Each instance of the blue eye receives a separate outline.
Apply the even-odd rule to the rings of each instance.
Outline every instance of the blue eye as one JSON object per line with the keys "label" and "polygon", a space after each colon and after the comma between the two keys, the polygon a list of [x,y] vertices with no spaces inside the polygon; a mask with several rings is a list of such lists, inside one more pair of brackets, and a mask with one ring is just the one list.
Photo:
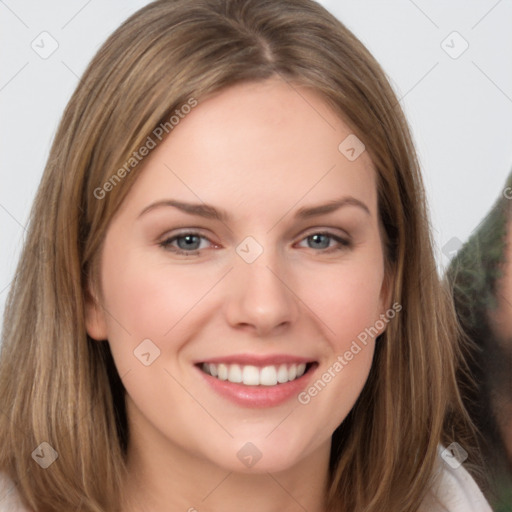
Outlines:
{"label": "blue eye", "polygon": [[203,241],[210,243],[207,238],[196,233],[191,232],[189,233],[183,233],[163,240],[159,245],[164,248],[181,255],[196,255],[200,249],[206,248],[200,244]]}
{"label": "blue eye", "polygon": [[[159,246],[178,255],[191,256],[196,256],[200,254],[201,250],[205,249],[213,245],[209,239],[199,233],[193,232],[184,232],[165,239],[159,243]],[[300,241],[298,246],[316,250],[314,252],[323,252],[328,253],[343,250],[351,247],[351,243],[349,239],[345,239],[331,233],[325,232],[318,232],[307,236]]]}
{"label": "blue eye", "polygon": [[176,238],[176,241],[179,248],[185,250],[196,250],[199,248],[201,241],[201,237],[194,235],[185,235]]}
{"label": "blue eye", "polygon": [[[339,250],[350,247],[351,244],[349,240],[340,237],[330,233],[326,233],[318,232],[310,235],[301,240],[301,244],[306,241],[308,248],[315,249],[328,252]],[[300,246],[304,247],[304,245]]]}
{"label": "blue eye", "polygon": [[324,234],[315,234],[307,237],[309,247],[316,249],[324,249],[329,248],[332,237]]}

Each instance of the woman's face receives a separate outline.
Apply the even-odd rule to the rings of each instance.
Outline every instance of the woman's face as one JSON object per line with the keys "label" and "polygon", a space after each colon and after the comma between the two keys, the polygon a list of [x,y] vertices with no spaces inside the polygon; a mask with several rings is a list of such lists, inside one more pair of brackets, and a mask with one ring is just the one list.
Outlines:
{"label": "woman's face", "polygon": [[274,79],[265,82],[238,85],[198,104],[146,158],[142,172],[110,224],[100,257],[100,278],[95,295],[101,305],[89,304],[86,321],[89,334],[95,339],[107,339],[127,393],[127,409],[132,442],[153,453],[172,453],[176,457],[193,456],[231,471],[276,471],[289,468],[308,455],[329,453],[331,435],[353,407],[369,375],[376,336],[386,328],[382,319],[387,307],[384,264],[379,228],[375,171],[367,152],[358,143],[347,126],[311,91]]}

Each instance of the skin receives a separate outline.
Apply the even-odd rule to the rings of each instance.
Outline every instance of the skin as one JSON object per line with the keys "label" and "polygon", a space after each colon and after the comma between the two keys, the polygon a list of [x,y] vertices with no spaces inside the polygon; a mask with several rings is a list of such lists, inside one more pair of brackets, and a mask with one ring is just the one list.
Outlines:
{"label": "skin", "polygon": [[[96,301],[88,304],[86,322],[90,337],[108,340],[120,375],[127,390],[127,410],[130,432],[125,510],[291,511],[303,507],[310,512],[324,511],[331,435],[354,405],[370,372],[375,340],[371,340],[308,405],[301,405],[295,397],[281,405],[259,409],[239,406],[213,392],[193,365],[195,361],[235,354],[291,354],[319,362],[313,382],[337,360],[365,328],[372,326],[390,306],[377,207],[376,174],[367,151],[351,163],[337,147],[352,132],[316,94],[275,79],[259,83],[236,85],[200,103],[145,160],[143,170],[111,222],[101,251],[99,284],[90,286]],[[230,215],[223,221],[190,214],[171,206],[155,207],[140,215],[150,204],[170,198],[184,202],[206,203]],[[194,255],[180,255],[158,244],[182,231],[193,228],[205,237]],[[348,203],[332,212],[303,219],[295,218],[297,210],[349,197],[357,199],[364,207]],[[162,351],[150,366],[143,366],[132,352],[147,337]],[[250,234],[264,250],[253,263],[246,263],[234,249]],[[243,465],[236,454],[248,442],[254,443],[263,456],[251,469]],[[329,237],[311,238],[312,234],[326,232],[349,241],[348,247]]]}

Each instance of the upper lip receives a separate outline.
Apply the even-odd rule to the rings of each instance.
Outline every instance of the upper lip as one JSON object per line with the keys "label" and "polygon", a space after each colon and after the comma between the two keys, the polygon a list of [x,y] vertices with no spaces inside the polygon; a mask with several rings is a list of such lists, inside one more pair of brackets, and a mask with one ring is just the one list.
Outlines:
{"label": "upper lip", "polygon": [[205,359],[196,362],[196,364],[208,363],[217,364],[230,364],[251,365],[261,367],[273,365],[311,363],[316,361],[312,358],[309,358],[285,354],[264,355],[246,354],[233,355],[223,356]]}

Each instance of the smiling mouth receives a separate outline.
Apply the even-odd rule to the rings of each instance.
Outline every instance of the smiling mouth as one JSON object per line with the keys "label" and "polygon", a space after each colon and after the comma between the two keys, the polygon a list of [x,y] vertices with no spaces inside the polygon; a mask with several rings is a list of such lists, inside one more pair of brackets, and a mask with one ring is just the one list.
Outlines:
{"label": "smiling mouth", "polygon": [[297,380],[307,373],[314,367],[318,365],[315,361],[308,363],[298,363],[273,365],[269,365],[261,367],[250,365],[215,363],[201,363],[197,365],[204,373],[219,380],[249,386],[274,386]]}

